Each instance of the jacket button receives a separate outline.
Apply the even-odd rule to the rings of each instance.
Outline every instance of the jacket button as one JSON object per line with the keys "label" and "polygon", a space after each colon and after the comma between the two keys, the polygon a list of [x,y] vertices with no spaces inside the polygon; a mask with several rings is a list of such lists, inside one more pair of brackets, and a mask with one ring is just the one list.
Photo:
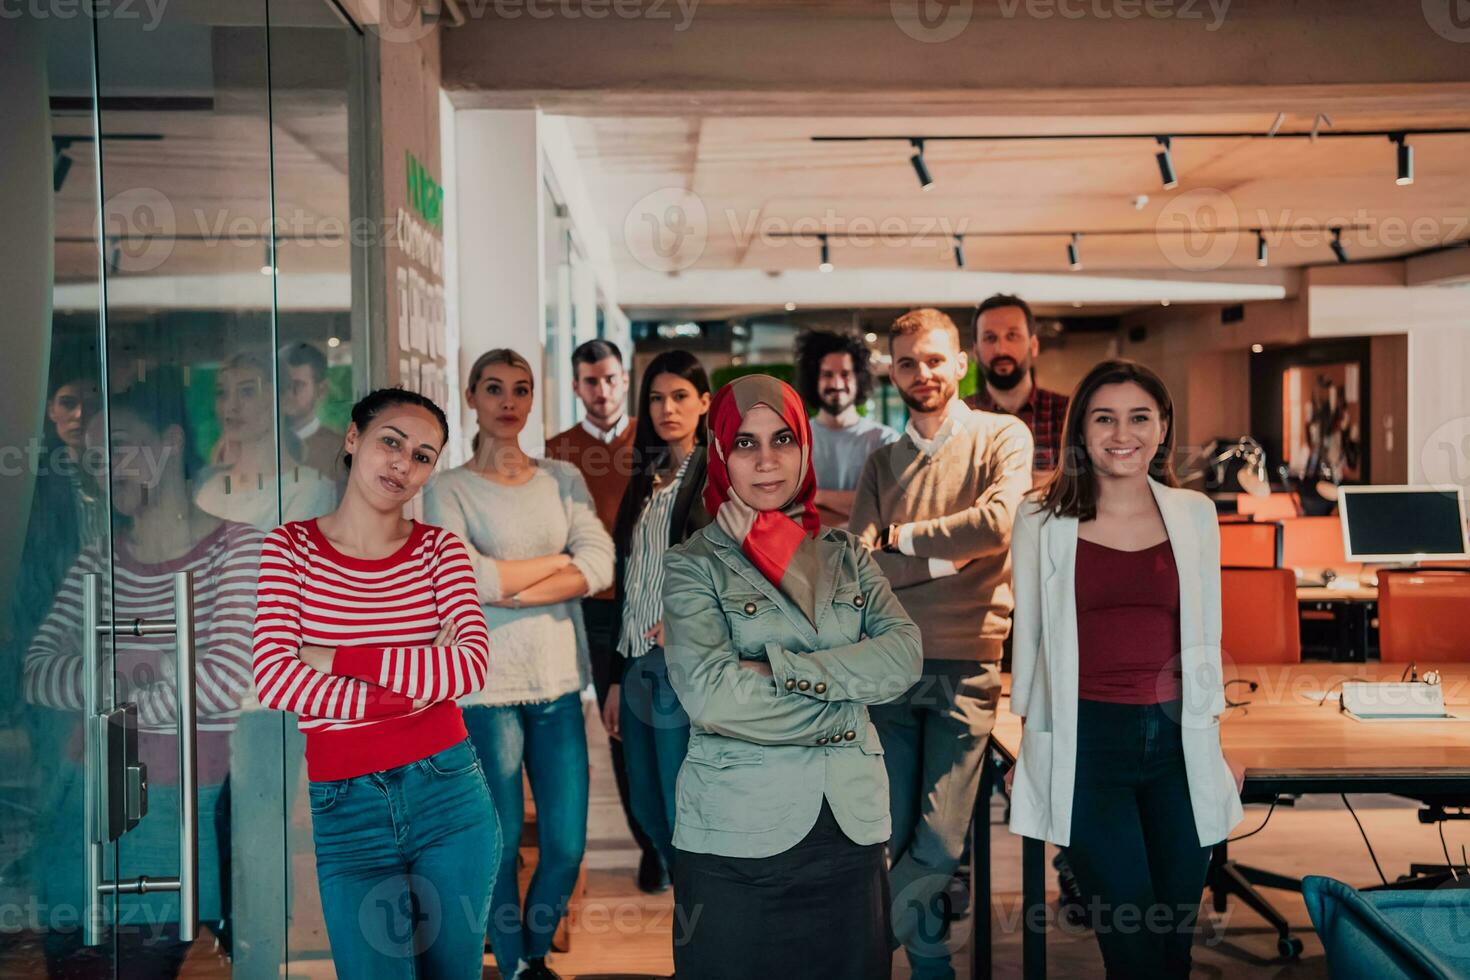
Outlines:
{"label": "jacket button", "polygon": [[747,602],[743,608],[746,615],[754,615],[758,609],[754,602]]}
{"label": "jacket button", "polygon": [[855,607],[862,608],[865,604],[865,595],[859,594],[853,600]]}
{"label": "jacket button", "polygon": [[796,680],[788,678],[785,682],[785,690],[790,691],[795,690],[796,686]]}
{"label": "jacket button", "polygon": [[826,693],[827,685],[823,682],[818,682],[813,689],[816,694],[820,695]]}
{"label": "jacket button", "polygon": [[825,737],[817,738],[817,745],[827,745],[829,740]]}
{"label": "jacket button", "polygon": [[798,682],[797,686],[799,690],[804,692],[808,690],[812,684],[807,680],[803,679]]}
{"label": "jacket button", "polygon": [[847,741],[851,741],[855,740],[856,736],[855,731],[850,730],[843,733],[843,739]]}

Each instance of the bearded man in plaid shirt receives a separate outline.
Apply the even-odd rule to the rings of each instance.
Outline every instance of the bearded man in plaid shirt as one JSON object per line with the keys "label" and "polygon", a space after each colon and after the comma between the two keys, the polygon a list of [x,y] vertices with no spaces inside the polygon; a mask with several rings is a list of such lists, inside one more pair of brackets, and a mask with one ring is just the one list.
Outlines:
{"label": "bearded man in plaid shirt", "polygon": [[1034,445],[1033,472],[1038,479],[1059,465],[1062,429],[1069,400],[1067,395],[1036,386],[1032,368],[1040,352],[1035,317],[1026,301],[1012,295],[996,294],[978,305],[975,317],[976,339],[976,360],[979,365],[982,383],[976,394],[964,400],[968,406],[983,411],[1016,415],[1032,431]]}

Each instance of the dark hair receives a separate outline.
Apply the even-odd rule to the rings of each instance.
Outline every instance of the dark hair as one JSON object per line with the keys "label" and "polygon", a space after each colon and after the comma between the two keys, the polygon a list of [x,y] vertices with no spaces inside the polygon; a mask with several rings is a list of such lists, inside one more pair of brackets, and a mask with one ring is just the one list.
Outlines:
{"label": "dark hair", "polygon": [[[401,405],[411,405],[426,409],[438,422],[443,438],[441,446],[449,440],[449,429],[445,413],[435,402],[420,393],[399,387],[377,389],[365,396],[354,405],[351,412],[351,420],[360,435],[365,432],[375,418],[388,408]],[[346,469],[351,469],[352,453],[343,453],[343,464]]]}
{"label": "dark hair", "polygon": [[1028,335],[1035,336],[1036,332],[1036,321],[1032,310],[1027,302],[1017,296],[1010,294],[999,293],[991,296],[978,304],[975,311],[972,325],[976,332],[976,343],[979,343],[979,322],[982,314],[991,310],[1002,308],[1017,308],[1023,311]]}
{"label": "dark hair", "polygon": [[152,365],[147,368],[143,378],[134,382],[125,390],[110,397],[109,404],[110,419],[123,412],[130,414],[161,436],[171,427],[177,426],[182,434],[182,465],[185,478],[190,479],[199,467],[200,459],[195,453],[195,442],[188,417],[188,386],[184,380],[183,371],[175,365]]}
{"label": "dark hair", "polygon": [[328,362],[325,354],[314,345],[304,342],[299,342],[282,348],[280,357],[283,367],[289,368],[303,366],[310,366],[315,382],[320,383],[326,378]]}
{"label": "dark hair", "polygon": [[[701,394],[709,394],[711,388],[707,373],[697,358],[684,349],[661,352],[646,366],[641,380],[635,433],[633,443],[633,473],[621,501],[614,527],[614,542],[621,552],[626,552],[631,542],[633,528],[653,490],[654,474],[669,455],[669,447],[657,434],[650,409],[652,383],[662,374],[673,374],[688,382]],[[707,414],[699,420],[696,432],[696,444],[702,447],[708,444],[708,421]]]}
{"label": "dark hair", "polygon": [[1166,430],[1158,451],[1148,465],[1149,475],[1166,486],[1179,487],[1172,460],[1175,438],[1173,402],[1167,387],[1155,372],[1140,363],[1122,358],[1100,362],[1081,380],[1071,395],[1063,430],[1059,465],[1046,482],[1029,493],[1043,511],[1059,517],[1075,517],[1084,522],[1096,517],[1097,484],[1084,439],[1086,417],[1093,397],[1102,386],[1132,382],[1142,388],[1156,403]]}
{"label": "dark hair", "polygon": [[821,362],[827,355],[846,354],[851,357],[856,383],[856,401],[860,403],[867,401],[872,389],[872,376],[870,364],[871,352],[862,339],[852,334],[815,330],[801,332],[796,339],[796,360],[797,390],[810,408],[820,408],[820,382]]}
{"label": "dark hair", "polygon": [[955,338],[956,348],[960,347],[958,328],[950,317],[938,309],[930,308],[921,308],[907,312],[896,319],[889,329],[888,338],[891,352],[893,342],[899,337],[912,335],[938,329],[948,331]]}
{"label": "dark hair", "polygon": [[614,358],[622,365],[622,355],[617,345],[604,339],[597,338],[586,341],[574,349],[571,356],[574,372],[578,364],[589,365],[594,365],[609,358]]}

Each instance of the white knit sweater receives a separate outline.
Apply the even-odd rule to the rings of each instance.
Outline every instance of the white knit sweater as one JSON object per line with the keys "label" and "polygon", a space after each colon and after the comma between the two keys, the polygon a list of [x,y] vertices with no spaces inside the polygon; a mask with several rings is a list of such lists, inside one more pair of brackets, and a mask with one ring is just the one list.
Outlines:
{"label": "white knit sweater", "polygon": [[[588,582],[588,595],[609,587],[613,580],[614,546],[597,514],[582,474],[570,463],[537,459],[537,471],[527,483],[513,487],[493,483],[463,466],[437,475],[425,490],[425,521],[451,530],[467,544],[474,562],[482,604],[503,598],[495,561],[529,559],[566,551]],[[462,704],[501,705],[549,701],[585,687],[591,678],[579,597],[556,604],[513,609],[484,605],[490,632],[490,672],[484,689],[461,700]]]}

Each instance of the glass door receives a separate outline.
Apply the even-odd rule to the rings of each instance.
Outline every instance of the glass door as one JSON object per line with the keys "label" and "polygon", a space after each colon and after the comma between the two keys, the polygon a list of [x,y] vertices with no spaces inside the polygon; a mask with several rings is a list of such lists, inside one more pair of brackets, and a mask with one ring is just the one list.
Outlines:
{"label": "glass door", "polygon": [[5,89],[2,199],[14,223],[0,266],[9,315],[0,375],[16,403],[0,445],[0,596],[7,597],[0,663],[0,908],[23,910],[0,918],[0,977],[280,977],[294,957],[308,974],[331,975],[312,872],[300,745],[294,719],[255,705],[250,659],[259,544],[270,527],[330,511],[338,499],[340,442],[362,348],[361,236],[353,237],[351,173],[361,166],[361,106],[350,97],[361,75],[362,36],[324,1],[171,0],[167,5],[86,5],[87,16],[0,18]]}

